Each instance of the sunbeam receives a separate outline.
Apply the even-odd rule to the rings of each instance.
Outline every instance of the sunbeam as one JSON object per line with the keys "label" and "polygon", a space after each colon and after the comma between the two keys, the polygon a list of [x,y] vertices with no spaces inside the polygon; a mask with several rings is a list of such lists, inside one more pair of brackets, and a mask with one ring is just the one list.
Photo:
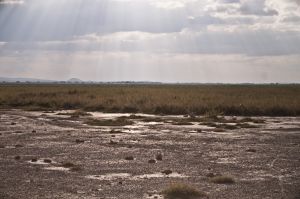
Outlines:
{"label": "sunbeam", "polygon": [[[206,1],[190,0],[161,1],[157,0],[91,0],[87,1],[79,0],[58,0],[44,1],[36,0],[14,1],[3,0],[0,4],[0,50],[1,54],[0,69],[2,76],[38,76],[42,78],[61,80],[74,76],[87,80],[102,81],[119,81],[123,80],[136,81],[189,82],[238,82],[242,80],[261,83],[274,82],[299,82],[299,76],[291,74],[290,71],[300,70],[298,66],[300,47],[299,6],[296,1],[270,0],[260,1],[256,0],[242,1],[204,0]],[[278,60],[275,64],[266,60]],[[281,73],[280,78],[276,74],[278,69]],[[59,75],[54,75],[56,70],[60,70]]]}

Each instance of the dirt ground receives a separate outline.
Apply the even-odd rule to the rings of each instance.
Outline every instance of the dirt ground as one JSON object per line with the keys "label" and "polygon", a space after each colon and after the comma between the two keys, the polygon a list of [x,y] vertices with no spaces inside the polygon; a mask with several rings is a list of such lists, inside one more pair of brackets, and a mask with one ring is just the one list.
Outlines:
{"label": "dirt ground", "polygon": [[[207,193],[210,199],[300,199],[300,117],[259,117],[265,122],[261,123],[249,123],[252,127],[225,130],[196,123],[192,125],[179,125],[169,122],[160,122],[154,118],[168,117],[171,122],[173,118],[180,118],[180,116],[163,116],[141,115],[150,119],[146,122],[138,119],[132,119],[133,125],[114,127],[92,126],[84,124],[85,118],[112,119],[122,116],[129,116],[129,114],[113,114],[93,113],[93,116],[86,116],[78,118],[56,113],[30,112],[18,110],[1,110],[0,115],[0,199],[69,198],[73,199],[82,198],[92,199],[96,198],[111,199],[139,199],[164,198],[160,193],[172,183],[179,182],[190,185],[201,191]],[[234,179],[235,183],[231,184],[217,184],[212,182],[211,177],[216,175],[226,175]]]}

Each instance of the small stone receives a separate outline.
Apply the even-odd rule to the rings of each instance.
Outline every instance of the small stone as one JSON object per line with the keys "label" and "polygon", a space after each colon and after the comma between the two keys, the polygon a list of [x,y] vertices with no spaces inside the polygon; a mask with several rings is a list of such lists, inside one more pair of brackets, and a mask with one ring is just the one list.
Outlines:
{"label": "small stone", "polygon": [[53,161],[49,159],[44,159],[44,163],[51,163]]}
{"label": "small stone", "polygon": [[37,162],[38,159],[37,158],[33,158],[32,157],[31,162]]}
{"label": "small stone", "polygon": [[11,125],[16,125],[16,123],[15,122],[11,122]]}
{"label": "small stone", "polygon": [[134,160],[134,157],[132,156],[129,156],[125,157],[125,160]]}
{"label": "small stone", "polygon": [[16,147],[14,148],[20,148],[24,146],[20,144],[18,144],[14,146]]}
{"label": "small stone", "polygon": [[111,139],[109,144],[114,145],[118,143],[118,142],[112,140]]}
{"label": "small stone", "polygon": [[22,158],[19,156],[15,156],[14,159],[16,160],[20,160]]}
{"label": "small stone", "polygon": [[161,172],[164,173],[162,174],[168,175],[172,173],[172,171],[170,170],[165,170]]}
{"label": "small stone", "polygon": [[76,141],[75,141],[77,144],[86,142],[84,140],[76,139]]}
{"label": "small stone", "polygon": [[210,178],[215,177],[217,175],[211,172],[206,175],[206,176]]}
{"label": "small stone", "polygon": [[36,133],[36,130],[32,130],[32,133]]}
{"label": "small stone", "polygon": [[163,156],[162,155],[161,153],[160,153],[156,155],[156,160],[161,161],[162,161]]}
{"label": "small stone", "polygon": [[255,149],[250,148],[245,151],[248,152],[255,153],[256,151],[256,149]]}

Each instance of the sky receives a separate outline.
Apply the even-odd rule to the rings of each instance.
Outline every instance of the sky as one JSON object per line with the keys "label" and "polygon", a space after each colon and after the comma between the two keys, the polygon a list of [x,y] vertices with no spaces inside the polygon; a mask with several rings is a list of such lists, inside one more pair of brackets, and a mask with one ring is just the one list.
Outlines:
{"label": "sky", "polygon": [[300,0],[0,0],[0,77],[21,77],[57,80],[65,80],[75,77],[83,80],[102,81],[148,81],[171,82],[226,83],[300,83]]}

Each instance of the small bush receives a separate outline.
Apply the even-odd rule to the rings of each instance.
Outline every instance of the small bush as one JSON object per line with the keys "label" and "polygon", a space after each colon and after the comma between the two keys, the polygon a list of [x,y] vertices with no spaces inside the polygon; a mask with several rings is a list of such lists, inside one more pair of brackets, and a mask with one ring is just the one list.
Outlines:
{"label": "small bush", "polygon": [[162,161],[163,157],[164,156],[160,153],[159,152],[156,156],[156,160],[161,161]]}
{"label": "small bush", "polygon": [[75,164],[68,162],[64,163],[61,165],[66,168],[70,168],[75,167]]}
{"label": "small bush", "polygon": [[19,156],[15,156],[14,159],[16,160],[20,160],[22,158]]}
{"label": "small bush", "polygon": [[180,184],[178,183],[170,186],[162,192],[162,193],[166,199],[195,199],[207,197],[207,194],[199,191],[194,188],[184,184]]}
{"label": "small bush", "polygon": [[233,177],[229,176],[226,176],[222,175],[220,176],[216,176],[211,178],[210,181],[217,184],[231,184],[235,183],[235,181]]}

